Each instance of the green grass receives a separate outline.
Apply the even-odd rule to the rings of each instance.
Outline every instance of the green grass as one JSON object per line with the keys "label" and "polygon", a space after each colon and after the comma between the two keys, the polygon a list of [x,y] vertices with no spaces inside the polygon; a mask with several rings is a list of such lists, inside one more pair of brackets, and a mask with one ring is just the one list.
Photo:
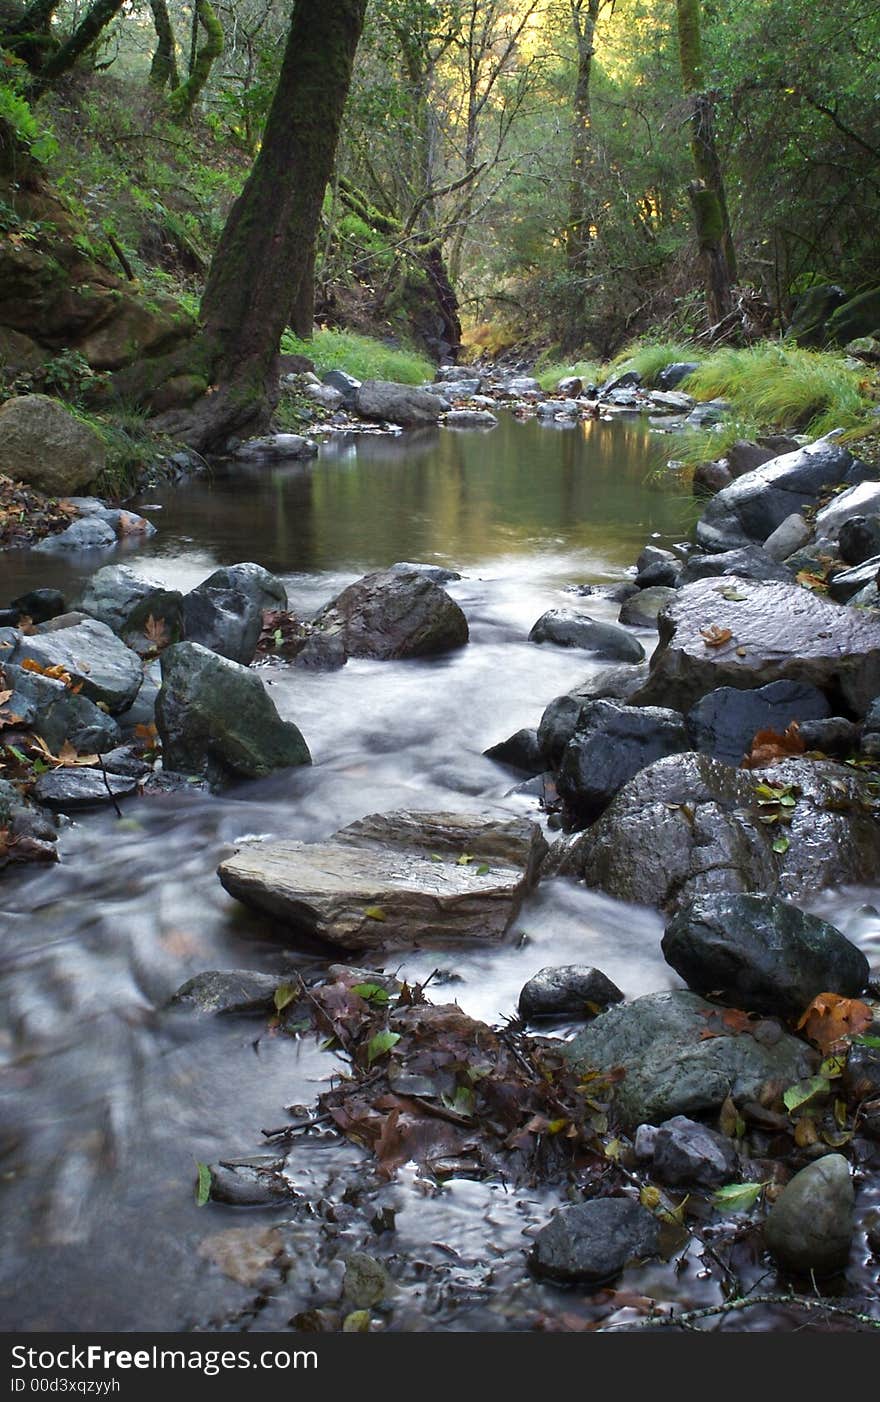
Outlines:
{"label": "green grass", "polygon": [[602,367],[596,361],[555,362],[543,367],[539,358],[534,375],[543,389],[548,392],[554,392],[560,379],[573,376],[582,379],[585,384],[591,383],[595,384],[600,383],[604,377]]}
{"label": "green grass", "polygon": [[434,379],[434,366],[428,358],[413,351],[390,347],[382,342],[352,332],[326,329],[316,332],[310,341],[302,340],[287,332],[282,338],[281,349],[283,353],[305,355],[313,360],[319,372],[335,369],[343,370],[361,380],[379,379],[408,384],[417,384]]}
{"label": "green grass", "polygon": [[642,383],[648,387],[655,387],[660,372],[668,365],[678,362],[699,362],[705,357],[705,351],[685,342],[656,340],[638,343],[626,348],[616,356],[607,368],[609,372],[622,373],[635,370],[641,377]]}
{"label": "green grass", "polygon": [[735,416],[762,429],[789,429],[818,437],[836,427],[851,428],[862,422],[870,406],[864,372],[848,368],[840,355],[782,346],[774,342],[765,342],[746,349],[720,349],[709,356],[681,386],[699,400],[722,398],[731,401]]}

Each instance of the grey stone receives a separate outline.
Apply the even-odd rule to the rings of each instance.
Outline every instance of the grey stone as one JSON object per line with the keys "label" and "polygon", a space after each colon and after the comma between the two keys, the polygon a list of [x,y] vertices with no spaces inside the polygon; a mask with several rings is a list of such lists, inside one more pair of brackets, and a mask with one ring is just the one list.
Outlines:
{"label": "grey stone", "polygon": [[863,990],[870,974],[866,957],[832,925],[779,898],[754,895],[719,894],[699,896],[680,909],[666,927],[661,945],[665,959],[695,992],[710,993],[736,1008],[797,1018],[819,993],[828,992],[856,998]]}
{"label": "grey stone", "polygon": [[467,382],[476,379],[478,384],[481,383],[479,376],[474,374],[474,366],[446,365],[441,365],[437,368],[435,379],[437,383],[456,383]]}
{"label": "grey stone", "polygon": [[789,516],[818,501],[821,496],[843,481],[853,464],[852,454],[845,448],[826,438],[791,453],[778,457],[733,482],[709,501],[696,528],[697,543],[706,550],[720,552],[756,542],[761,543]]}
{"label": "grey stone", "polygon": [[83,694],[76,694],[61,681],[6,663],[3,668],[6,688],[12,688],[13,694],[3,709],[21,717],[23,722],[45,741],[55,755],[67,740],[80,753],[104,753],[120,743],[120,731],[116,721]]}
{"label": "grey stone", "polygon": [[114,715],[125,711],[133,702],[141,685],[143,674],[139,658],[120,641],[106,624],[89,618],[72,626],[21,637],[19,643],[10,659],[20,666],[28,657],[45,668],[61,665],[76,683],[81,683],[81,694],[93,702],[103,702]]}
{"label": "grey stone", "polygon": [[317,404],[322,408],[332,413],[341,407],[344,401],[343,393],[331,385],[322,383],[303,385],[302,393],[304,397]]}
{"label": "grey stone", "polygon": [[[718,892],[756,892],[777,895],[802,904],[809,896],[825,887],[872,881],[880,863],[880,827],[871,814],[871,795],[858,772],[826,760],[791,759],[763,771],[739,770],[694,753],[662,759],[637,774],[621,791],[596,823],[585,832],[556,841],[546,861],[545,874],[581,877],[586,884],[620,900],[652,904],[670,912],[694,896]],[[787,827],[761,821],[771,813],[755,789],[758,785],[793,786],[796,798]],[[781,833],[790,840],[786,852],[773,851],[773,843]]]}
{"label": "grey stone", "polygon": [[827,322],[832,313],[848,299],[844,289],[836,285],[820,285],[809,289],[798,297],[793,306],[791,320],[786,335],[806,346],[817,348],[824,346],[828,341]]}
{"label": "grey stone", "polygon": [[830,706],[823,693],[813,686],[800,682],[783,680],[751,690],[722,687],[705,694],[687,714],[687,727],[694,749],[737,767],[750,751],[752,740],[759,731],[770,729],[782,734],[793,721],[822,720],[830,715]]}
{"label": "grey stone", "polygon": [[298,728],[290,722],[282,721],[257,674],[192,642],[182,642],[164,650],[161,660],[162,683],[156,703],[156,722],[162,742],[164,762],[174,771],[205,776],[218,784],[232,778],[257,778],[281,768],[311,763],[308,748]]}
{"label": "grey stone", "polygon": [[55,819],[43,809],[39,808],[10,781],[0,778],[0,827],[8,833],[9,837],[0,854],[0,871],[14,863],[38,860],[54,862],[58,859],[55,844],[58,836]]}
{"label": "grey stone", "polygon": [[263,1013],[272,1009],[276,990],[286,980],[281,976],[245,970],[222,970],[203,972],[186,981],[171,997],[169,1006],[182,1008],[200,1015],[250,1014]]}
{"label": "grey stone", "polygon": [[[716,580],[702,580],[683,587],[660,614],[660,643],[652,658],[649,681],[634,697],[634,704],[663,704],[686,712],[706,693],[724,685],[745,690],[783,679],[804,682],[842,698],[855,714],[861,715],[880,690],[880,621],[866,611],[838,605],[793,584],[756,582],[737,577],[732,589]],[[713,627],[722,641],[715,646],[711,641]]]}
{"label": "grey stone", "polygon": [[181,619],[182,597],[178,591],[167,591],[159,581],[139,576],[129,567],[118,563],[100,568],[86,585],[78,604],[80,610],[104,623],[120,636],[129,631],[131,617],[137,613],[136,622],[145,624],[150,614],[158,621],[176,620],[176,627],[169,630],[170,641],[179,641]]}
{"label": "grey stone", "polygon": [[624,996],[620,989],[599,970],[589,966],[570,965],[544,967],[524,985],[519,995],[518,1006],[519,1016],[525,1021],[547,1018],[587,1020],[609,1005],[623,1001]]}
{"label": "grey stone", "polygon": [[641,644],[620,626],[596,621],[588,615],[562,609],[551,609],[541,616],[529,633],[529,641],[540,644],[548,642],[558,646],[583,649],[605,659],[638,663],[644,660],[645,652]]}
{"label": "grey stone", "polygon": [[34,394],[9,398],[0,408],[0,461],[4,473],[16,480],[21,480],[51,496],[63,496],[78,490],[96,479],[106,467],[106,447],[97,430],[74,415],[55,399],[45,395]]}
{"label": "grey stone", "polygon": [[491,429],[497,426],[498,422],[497,417],[487,410],[460,409],[452,411],[445,416],[444,423],[445,428],[469,430],[480,429]]}
{"label": "grey stone", "polygon": [[718,461],[709,461],[698,464],[694,471],[692,482],[692,492],[695,497],[712,497],[728,486],[734,479],[726,460],[722,459]]}
{"label": "grey stone", "polygon": [[302,460],[314,457],[318,454],[318,444],[300,435],[289,433],[279,433],[249,440],[239,445],[232,455],[237,461],[248,462],[291,460]]}
{"label": "grey stone", "polygon": [[699,362],[673,362],[662,369],[657,376],[657,383],[660,390],[665,391],[673,390],[692,373],[699,368]]}
{"label": "grey stone", "polygon": [[841,559],[851,565],[858,565],[880,554],[880,514],[852,516],[840,524],[838,535],[838,542]]}
{"label": "grey stone", "polygon": [[[399,812],[372,816],[346,827],[325,843],[279,842],[247,846],[222,863],[217,874],[229,894],[303,932],[350,950],[497,942],[515,917],[528,890],[534,884],[546,846],[538,826],[520,818],[497,819],[478,815]],[[465,865],[458,860],[465,853],[474,859]]]}
{"label": "grey stone", "polygon": [[574,376],[567,376],[559,380],[556,386],[556,393],[564,398],[570,398],[577,399],[584,393],[584,382],[580,377]]}
{"label": "grey stone", "polygon": [[861,737],[861,726],[842,717],[832,716],[824,719],[807,720],[799,724],[799,733],[807,752],[817,751],[834,758],[847,759],[853,756],[858,749]]}
{"label": "grey stone", "polygon": [[750,545],[732,550],[713,554],[694,553],[687,559],[679,578],[679,585],[683,586],[703,579],[733,576],[765,582],[775,580],[788,583],[794,583],[794,576],[790,568],[780,563],[763,548],[757,545]]}
{"label": "grey stone", "polygon": [[540,775],[546,770],[546,764],[536,731],[528,728],[522,728],[507,739],[489,748],[483,752],[486,757],[527,774]]}
{"label": "grey stone", "polygon": [[467,621],[459,605],[437,584],[421,571],[408,573],[393,569],[367,575],[344,590],[315,616],[314,626],[318,631],[341,640],[345,656],[396,659],[437,655],[465,645],[469,637]]}
{"label": "grey stone", "polygon": [[453,569],[444,566],[421,562],[397,562],[389,567],[391,572],[395,573],[420,575],[434,583],[440,585],[460,580],[462,575]]}
{"label": "grey stone", "polygon": [[716,399],[697,404],[687,417],[686,422],[689,426],[696,428],[706,428],[722,422],[725,417],[731,412],[732,406],[727,401]]}
{"label": "grey stone", "polygon": [[537,414],[539,418],[551,418],[559,416],[574,419],[580,416],[580,407],[574,399],[562,400],[555,400],[545,400],[537,406]]}
{"label": "grey stone", "polygon": [[622,787],[639,771],[658,759],[690,749],[683,718],[678,712],[654,707],[635,708],[613,700],[597,700],[584,707],[579,716],[577,729],[562,754],[557,785],[569,811],[581,822],[595,820]]}
{"label": "grey stone", "polygon": [[37,801],[51,808],[63,811],[92,807],[110,803],[135,791],[138,785],[138,780],[114,774],[102,774],[99,768],[59,768],[42,775],[35,783],[33,792]]}
{"label": "grey stone", "polygon": [[464,402],[473,398],[480,391],[480,380],[474,377],[473,379],[443,384],[427,385],[423,387],[430,392],[437,394],[454,404]]}
{"label": "grey stone", "polygon": [[352,1252],[346,1260],[343,1288],[344,1297],[347,1303],[355,1309],[368,1310],[379,1304],[389,1292],[391,1282],[385,1267],[377,1260],[365,1252]]}
{"label": "grey stone", "polygon": [[211,1200],[234,1206],[270,1206],[296,1198],[296,1193],[293,1185],[283,1172],[286,1160],[266,1155],[243,1159],[222,1161],[209,1165],[211,1179],[210,1188]]}
{"label": "grey stone", "polygon": [[874,288],[862,292],[851,298],[831,312],[827,324],[827,331],[829,339],[842,346],[856,338],[876,336],[880,328],[880,289]]}
{"label": "grey stone", "polygon": [[858,483],[837,495],[816,513],[815,523],[816,533],[821,537],[836,539],[844,522],[855,516],[869,515],[880,511],[880,482],[873,480],[866,480]]}
{"label": "grey stone", "polygon": [[864,590],[876,585],[880,571],[880,554],[848,569],[836,571],[829,576],[828,589],[828,596],[839,603],[847,603]]}
{"label": "grey stone", "polygon": [[[739,1159],[735,1148],[730,1140],[706,1126],[683,1115],[673,1117],[654,1130],[651,1146],[652,1176],[667,1186],[698,1186],[706,1188],[716,1188],[728,1182],[737,1174]],[[644,1127],[640,1126],[636,1136]]]}
{"label": "grey stone", "polygon": [[637,559],[635,568],[637,576],[643,573],[651,566],[657,564],[664,564],[677,565],[681,563],[678,556],[672,551],[649,544],[644,546]]}
{"label": "grey stone", "polygon": [[695,407],[695,401],[692,396],[680,391],[653,391],[648,394],[648,399],[652,412],[662,414],[676,414],[687,413]]}
{"label": "grey stone", "polygon": [[344,371],[333,369],[324,373],[322,377],[323,383],[338,391],[342,396],[345,407],[352,407],[355,402],[357,392],[360,388],[362,382]]}
{"label": "grey stone", "polygon": [[736,440],[727,451],[725,455],[732,477],[737,478],[750,472],[779,456],[779,452],[770,447],[746,440]]}
{"label": "grey stone", "polygon": [[[758,1098],[770,1082],[781,1091],[810,1073],[817,1060],[805,1043],[774,1026],[766,1041],[727,1029],[720,1019],[710,1026],[714,1006],[687,990],[649,994],[605,1011],[563,1048],[563,1054],[578,1070],[608,1072],[621,1067],[626,1074],[612,1086],[612,1106],[624,1127],[632,1129],[645,1122],[658,1125],[676,1115],[692,1116],[717,1110],[729,1095],[737,1104]],[[709,1038],[702,1036],[708,1029],[717,1034]]]}
{"label": "grey stone", "polygon": [[799,512],[793,512],[779,525],[764,542],[763,549],[772,559],[780,563],[784,561],[797,551],[806,546],[812,537],[813,531]]}
{"label": "grey stone", "polygon": [[117,543],[116,533],[108,523],[95,515],[77,519],[59,533],[47,536],[32,546],[32,550],[47,553],[63,551],[78,551],[105,550],[115,547]]}
{"label": "grey stone", "polygon": [[410,386],[379,380],[366,380],[355,393],[354,406],[360,416],[371,420],[392,422],[407,427],[436,423],[441,415],[451,408],[448,400],[436,394]]}
{"label": "grey stone", "polygon": [[259,565],[249,562],[219,569],[183,598],[183,623],[186,638],[226,658],[247,665],[253,660],[261,631],[263,611],[269,609],[287,610],[287,592],[282,582]]}
{"label": "grey stone", "polygon": [[611,698],[625,701],[648,680],[648,663],[636,665],[626,664],[604,669],[577,688],[556,698],[545,708],[538,729],[538,738],[543,754],[551,767],[558,767],[564,749],[578,729],[584,710],[594,701]]}
{"label": "grey stone", "polygon": [[623,603],[617,620],[623,625],[656,629],[658,625],[658,615],[661,610],[677,592],[673,587],[656,586],[642,589]]}
{"label": "grey stone", "polygon": [[559,1209],[537,1235],[528,1262],[530,1270],[537,1276],[565,1284],[599,1285],[618,1277],[628,1262],[655,1256],[660,1249],[660,1229],[658,1220],[640,1204],[625,1198],[601,1198]]}
{"label": "grey stone", "polygon": [[854,1228],[854,1193],[848,1161],[841,1154],[828,1154],[808,1165],[793,1177],[771,1208],[764,1225],[764,1237],[771,1254],[784,1269],[805,1273],[828,1274],[844,1269],[848,1261]]}
{"label": "grey stone", "polygon": [[630,370],[617,374],[612,374],[599,389],[599,397],[604,398],[615,391],[635,389],[641,385],[642,377],[638,372]]}

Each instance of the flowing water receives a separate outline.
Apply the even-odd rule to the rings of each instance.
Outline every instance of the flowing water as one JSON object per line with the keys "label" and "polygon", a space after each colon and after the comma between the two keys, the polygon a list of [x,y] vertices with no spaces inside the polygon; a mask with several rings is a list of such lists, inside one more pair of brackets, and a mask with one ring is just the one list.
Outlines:
{"label": "flowing water", "polygon": [[[516,778],[482,756],[483,749],[538,719],[546,702],[599,670],[585,655],[526,642],[531,623],[547,608],[567,603],[566,585],[619,578],[649,537],[665,545],[687,534],[691,504],[647,484],[656,444],[637,421],[547,427],[506,416],[491,434],[447,431],[336,438],[309,464],[217,472],[135,502],[159,526],[157,537],[124,557],[135,570],[188,590],[219,565],[254,559],[285,579],[293,609],[308,614],[357,576],[400,559],[452,564],[464,577],[448,587],[468,615],[472,642],[454,655],[428,662],[351,662],[339,673],[314,674],[273,665],[260,671],[282,715],[298,723],[315,764],[217,795],[176,794],[129,801],[120,822],[112,812],[92,813],[64,825],[59,865],[5,876],[2,910],[3,1211],[0,1307],[4,1328],[28,1330],[279,1329],[301,1309],[338,1299],[344,1255],[370,1242],[369,1220],[379,1200],[396,1212],[392,1272],[400,1283],[389,1327],[406,1330],[519,1328],[538,1311],[559,1312],[559,1293],[531,1283],[523,1266],[528,1230],[546,1220],[559,1194],[457,1180],[433,1187],[406,1171],[361,1209],[356,1189],[363,1156],[328,1133],[299,1141],[288,1166],[302,1195],[301,1211],[194,1205],[195,1163],[265,1152],[260,1130],[285,1124],[290,1105],[310,1106],[341,1063],[311,1040],[272,1037],[259,1019],[197,1019],[162,1009],[181,982],[205,969],[318,970],[329,957],[237,904],[220,888],[215,867],[245,837],[320,839],[365,813],[400,807],[538,812],[535,798],[510,792]],[[595,963],[632,996],[678,984],[659,952],[662,918],[647,905],[631,909],[557,879],[539,887],[502,948],[397,956],[383,965],[416,980],[435,974],[433,994],[493,1023],[513,1014],[522,982],[546,964]],[[0,561],[0,601],[36,585],[59,585],[68,596],[107,557],[75,564],[24,552]],[[644,1294],[699,1304],[718,1297],[695,1259],[674,1270],[655,1264],[627,1273],[627,1284]],[[880,890],[824,895],[820,907],[878,960],[880,917],[862,909]],[[591,599],[593,616],[612,621],[617,607]]]}

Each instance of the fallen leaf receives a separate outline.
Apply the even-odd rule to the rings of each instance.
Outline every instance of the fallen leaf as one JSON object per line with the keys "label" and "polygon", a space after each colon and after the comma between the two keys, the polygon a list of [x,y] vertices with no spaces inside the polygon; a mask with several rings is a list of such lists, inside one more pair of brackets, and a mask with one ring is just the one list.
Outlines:
{"label": "fallen leaf", "polygon": [[825,991],[813,999],[796,1026],[824,1052],[830,1052],[837,1044],[861,1033],[872,1024],[873,1016],[871,1009],[863,1002]]}
{"label": "fallen leaf", "polygon": [[700,630],[703,638],[706,645],[714,648],[721,647],[732,639],[733,635],[730,629],[721,627],[714,624]]}
{"label": "fallen leaf", "polygon": [[749,753],[742,760],[741,767],[752,768],[761,768],[790,757],[803,754],[807,748],[800,734],[798,723],[794,720],[782,734],[770,728],[757,732],[752,741]]}
{"label": "fallen leaf", "polygon": [[713,1201],[717,1207],[723,1211],[747,1211],[755,1204],[766,1186],[766,1182],[747,1182],[738,1184],[731,1184],[718,1189],[713,1195]]}

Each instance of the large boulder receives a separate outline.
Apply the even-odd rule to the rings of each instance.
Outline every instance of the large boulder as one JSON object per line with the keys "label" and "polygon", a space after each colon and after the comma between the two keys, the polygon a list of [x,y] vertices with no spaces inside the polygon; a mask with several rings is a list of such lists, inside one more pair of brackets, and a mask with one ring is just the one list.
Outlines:
{"label": "large boulder", "polygon": [[262,627],[263,610],[287,610],[287,591],[282,581],[257,564],[249,562],[218,569],[183,598],[183,629],[186,638],[228,659],[247,665],[253,660]]}
{"label": "large boulder", "polygon": [[8,659],[21,666],[27,658],[46,669],[60,666],[80,688],[82,695],[96,703],[103,703],[111,714],[115,715],[125,711],[134,701],[142,682],[143,674],[140,659],[118,639],[107,625],[97,620],[73,614],[71,626],[56,628],[49,624],[51,630],[21,637]]}
{"label": "large boulder", "polygon": [[[593,828],[555,843],[547,862],[547,872],[583,878],[586,884],[620,900],[652,904],[670,912],[694,896],[718,892],[774,894],[798,902],[827,886],[873,881],[880,861],[880,827],[872,815],[870,791],[856,771],[829,761],[788,760],[763,771],[738,770],[702,755],[690,753],[659,760],[639,773],[620,792]],[[773,793],[795,800],[791,805],[776,801]]]}
{"label": "large boulder", "polygon": [[568,965],[564,966],[549,966],[540,970],[523,986],[518,999],[518,1015],[525,1021],[547,1018],[560,1019],[587,1020],[609,1005],[623,1001],[624,994],[602,971],[590,966]]}
{"label": "large boulder", "polygon": [[326,842],[315,844],[289,841],[248,845],[223,862],[217,872],[224,887],[236,898],[283,921],[296,930],[352,951],[498,941],[516,915],[526,893],[534,883],[546,845],[538,827],[525,819],[406,811],[370,816],[343,829]]}
{"label": "large boulder", "polygon": [[652,657],[649,681],[633,698],[635,705],[663,705],[687,712],[705,693],[726,686],[746,690],[784,679],[803,682],[822,690],[860,715],[880,691],[880,621],[859,609],[839,606],[794,584],[753,582],[737,578],[732,585],[711,580],[698,581],[681,589],[660,615],[660,644]]}
{"label": "large boulder", "polygon": [[828,439],[821,439],[792,453],[785,454],[735,480],[710,499],[696,528],[696,540],[705,551],[720,552],[755,543],[762,543],[789,515],[817,502],[818,498],[844,481],[854,462],[852,454],[844,447]]}
{"label": "large boulder", "polygon": [[95,429],[75,416],[55,399],[35,394],[10,398],[0,409],[0,471],[13,479],[22,481],[50,495],[61,496],[75,492],[96,479],[106,467],[106,450],[104,442]]}
{"label": "large boulder", "polygon": [[55,755],[67,740],[80,753],[104,753],[119,745],[121,737],[117,721],[83,694],[76,693],[62,681],[6,662],[2,670],[5,689],[12,689],[12,695],[4,706],[5,710],[15,715],[45,741]]}
{"label": "large boulder", "polygon": [[690,749],[683,718],[678,712],[656,707],[631,707],[613,700],[597,700],[581,710],[577,730],[563,752],[558,779],[558,788],[570,812],[583,822],[591,822],[604,810],[624,784],[640,770],[662,757]]}
{"label": "large boulder", "polygon": [[817,535],[821,538],[838,539],[842,525],[854,517],[880,511],[880,481],[864,480],[835,495],[831,501],[816,513],[815,524]]}
{"label": "large boulder", "polygon": [[782,680],[749,691],[724,686],[708,693],[700,699],[687,715],[687,728],[694,749],[737,767],[751,749],[751,742],[759,731],[770,729],[782,734],[791,723],[826,719],[830,714],[830,706],[824,694],[815,687],[802,682]]}
{"label": "large boulder", "polygon": [[188,774],[203,775],[216,784],[235,778],[259,778],[277,769],[311,763],[308,747],[296,725],[281,719],[258,674],[195,643],[185,642],[166,648],[161,657],[162,684],[156,702],[156,722],[163,745],[165,767]]}
{"label": "large boulder", "polygon": [[438,422],[440,415],[449,410],[451,406],[448,400],[428,390],[381,380],[366,380],[357,390],[354,397],[354,407],[360,416],[370,420],[396,423],[403,427],[414,427]]}
{"label": "large boulder", "polygon": [[126,639],[145,638],[150,618],[163,629],[163,636],[172,643],[180,640],[182,628],[182,596],[178,591],[165,589],[160,582],[139,576],[126,565],[114,564],[99,569],[87,584],[78,604],[79,609],[109,626],[116,634]]}
{"label": "large boulder", "polygon": [[657,1255],[660,1249],[660,1222],[643,1205],[627,1198],[599,1198],[559,1209],[537,1234],[528,1261],[529,1268],[537,1276],[563,1284],[599,1285],[615,1278],[631,1260],[638,1260]]}
{"label": "large boulder", "polygon": [[621,1067],[625,1074],[612,1085],[613,1110],[626,1129],[646,1123],[658,1125],[680,1114],[690,1117],[718,1109],[729,1095],[737,1103],[758,1098],[769,1082],[781,1091],[810,1073],[816,1061],[808,1046],[774,1024],[743,1032],[727,1026],[710,1003],[690,991],[674,991],[651,994],[606,1010],[564,1047],[563,1054],[580,1070],[612,1071]]}
{"label": "large boulder", "polygon": [[807,1166],[792,1178],[773,1205],[764,1224],[764,1237],[771,1254],[783,1268],[805,1274],[815,1273],[823,1275],[840,1271],[847,1265],[854,1229],[854,1193],[848,1161],[842,1154],[827,1154]]}
{"label": "large boulder", "polygon": [[594,620],[588,615],[562,609],[550,609],[539,618],[529,633],[529,641],[585,650],[605,660],[638,663],[645,659],[645,651],[641,644],[621,626]]}
{"label": "large boulder", "polygon": [[715,553],[691,555],[681,571],[678,582],[681,587],[702,579],[733,576],[764,582],[776,580],[781,582],[794,583],[794,574],[765,549],[757,545],[749,545],[732,550]]}
{"label": "large boulder", "polygon": [[696,897],[678,911],[666,927],[661,945],[666,959],[694,992],[711,993],[734,1007],[796,1018],[819,993],[828,992],[856,998],[863,990],[870,974],[867,958],[833,926],[786,901],[763,895],[716,894]]}
{"label": "large boulder", "polygon": [[538,729],[538,742],[549,766],[555,768],[559,765],[564,749],[579,728],[582,715],[594,701],[610,698],[626,701],[648,681],[648,663],[635,665],[627,664],[605,668],[577,688],[554,699],[544,710]]}
{"label": "large boulder", "polygon": [[827,323],[827,332],[830,339],[839,345],[844,346],[854,339],[876,336],[880,329],[880,288],[874,288],[863,292],[843,303],[832,312]]}
{"label": "large boulder", "polygon": [[437,655],[465,645],[469,637],[467,620],[459,605],[437,584],[421,573],[392,569],[368,575],[352,584],[321,610],[314,619],[314,628],[322,635],[340,640],[345,656],[384,659],[402,659]]}
{"label": "large boulder", "polygon": [[791,319],[786,335],[804,346],[816,348],[824,346],[828,341],[827,323],[832,314],[847,301],[846,291],[836,285],[823,284],[807,290],[798,297],[793,306]]}

